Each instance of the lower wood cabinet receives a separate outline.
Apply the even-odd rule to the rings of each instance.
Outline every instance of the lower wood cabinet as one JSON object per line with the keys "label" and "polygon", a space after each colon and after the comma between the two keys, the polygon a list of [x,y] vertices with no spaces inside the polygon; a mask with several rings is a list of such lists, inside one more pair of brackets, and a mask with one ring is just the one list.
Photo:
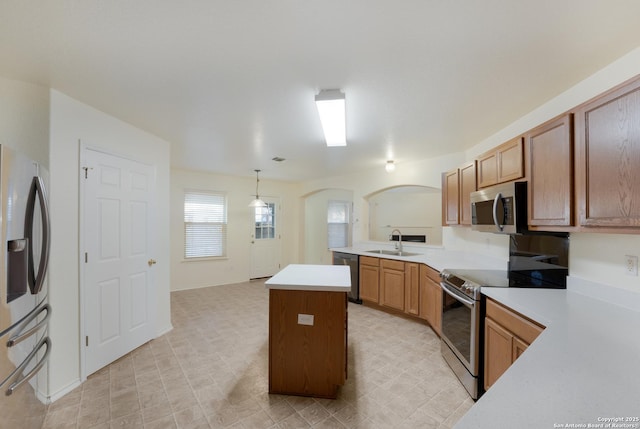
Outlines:
{"label": "lower wood cabinet", "polygon": [[360,256],[359,260],[360,288],[360,298],[365,302],[378,305],[392,310],[395,312],[399,311],[411,316],[426,320],[437,334],[441,335],[441,318],[442,292],[439,282],[439,272],[424,264],[376,257]]}
{"label": "lower wood cabinet", "polygon": [[404,311],[405,307],[405,263],[401,261],[386,259],[380,259],[380,297],[379,304],[385,306],[398,310]]}
{"label": "lower wood cabinet", "polygon": [[427,321],[435,332],[440,336],[441,330],[442,290],[439,283],[439,272],[423,264],[420,267],[420,282],[419,286],[420,290],[419,295],[420,300],[419,311],[419,317]]}
{"label": "lower wood cabinet", "polygon": [[420,279],[419,271],[420,264],[416,263],[407,263],[405,265],[405,313],[416,316],[419,315],[420,293],[419,285]]}
{"label": "lower wood cabinet", "polygon": [[488,390],[495,382],[538,336],[543,331],[544,327],[495,301],[488,298],[486,302],[485,337],[484,389]]}
{"label": "lower wood cabinet", "polygon": [[360,298],[365,301],[371,302],[377,304],[379,301],[379,282],[380,272],[379,263],[380,259],[375,257],[359,256],[359,272],[360,294]]}

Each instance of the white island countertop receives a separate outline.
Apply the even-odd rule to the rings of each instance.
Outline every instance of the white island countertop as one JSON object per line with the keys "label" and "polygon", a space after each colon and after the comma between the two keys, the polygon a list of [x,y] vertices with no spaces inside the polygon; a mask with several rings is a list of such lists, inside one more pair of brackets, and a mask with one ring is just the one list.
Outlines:
{"label": "white island countertop", "polygon": [[351,288],[351,284],[350,267],[343,265],[322,265],[290,264],[264,283],[267,289],[337,292],[349,292]]}

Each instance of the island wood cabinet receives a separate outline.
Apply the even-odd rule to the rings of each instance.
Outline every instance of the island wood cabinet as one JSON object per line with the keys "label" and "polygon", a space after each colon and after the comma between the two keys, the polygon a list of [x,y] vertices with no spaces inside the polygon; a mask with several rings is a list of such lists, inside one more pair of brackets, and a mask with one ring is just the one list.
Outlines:
{"label": "island wood cabinet", "polygon": [[578,206],[579,225],[589,227],[611,227],[621,230],[625,228],[636,231],[640,224],[640,78],[637,78],[579,107],[575,112],[576,134],[576,186]]}
{"label": "island wood cabinet", "polygon": [[487,297],[486,304],[485,333],[484,380],[484,387],[487,391],[495,382],[538,336],[543,331],[544,327],[495,301]]}
{"label": "island wood cabinet", "polygon": [[380,270],[379,265],[380,259],[375,257],[359,256],[359,271],[360,293],[360,298],[365,301],[366,301],[378,304],[379,300],[379,286]]}
{"label": "island wood cabinet", "polygon": [[405,263],[401,261],[386,259],[380,259],[380,295],[379,304],[388,307],[401,311],[405,311]]}
{"label": "island wood cabinet", "polygon": [[[339,386],[344,385],[347,377],[347,309],[348,302],[346,293],[342,292],[270,289],[269,294],[269,392],[272,393],[330,398],[336,398]],[[301,316],[308,317],[308,321],[302,321]]]}
{"label": "island wood cabinet", "polygon": [[470,193],[476,191],[476,164],[473,162],[464,166],[448,172],[443,173],[442,181],[443,199],[443,226],[454,225],[471,225],[471,214]]}
{"label": "island wood cabinet", "polygon": [[439,272],[426,265],[420,264],[420,294],[419,317],[427,321],[438,335],[441,336],[441,324],[442,292],[439,282]]}
{"label": "island wood cabinet", "polygon": [[567,114],[546,123],[527,133],[525,137],[526,145],[529,155],[529,183],[528,220],[530,228],[553,226],[570,226],[574,224],[572,215],[573,209],[573,120],[572,114]]}
{"label": "island wood cabinet", "polygon": [[524,177],[524,163],[523,140],[522,136],[501,145],[477,158],[477,184],[478,188],[488,187],[497,184],[516,180]]}

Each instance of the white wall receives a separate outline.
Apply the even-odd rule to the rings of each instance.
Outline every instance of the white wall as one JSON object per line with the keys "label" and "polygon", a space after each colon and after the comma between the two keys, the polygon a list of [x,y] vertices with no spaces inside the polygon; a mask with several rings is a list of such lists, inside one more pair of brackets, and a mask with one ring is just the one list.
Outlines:
{"label": "white wall", "polygon": [[442,245],[442,195],[439,189],[434,191],[429,189],[419,190],[411,186],[409,191],[403,191],[401,187],[378,193],[369,197],[369,218],[370,226],[369,239],[377,241],[387,241],[393,229],[398,228],[403,235],[425,235],[427,245]]}
{"label": "white wall", "polygon": [[349,189],[353,191],[354,212],[353,217],[353,243],[369,240],[369,207],[368,199],[370,195],[389,188],[403,186],[426,186],[441,189],[441,172],[451,169],[464,162],[464,153],[454,153],[445,156],[417,161],[396,162],[396,172],[386,174],[383,163],[379,168],[359,172],[344,176],[329,177],[302,183],[302,192],[305,196],[324,189]]}
{"label": "white wall", "polygon": [[20,151],[48,168],[49,164],[49,88],[43,87],[0,77],[0,144],[6,145]]}
{"label": "white wall", "polygon": [[[256,179],[252,176],[248,178],[174,169],[171,173],[171,290],[180,290],[243,282],[250,278],[250,242],[254,226],[248,204],[255,196]],[[197,261],[184,261],[184,189],[219,191],[227,193],[228,213],[228,258]],[[281,237],[282,253],[282,266],[299,261],[298,232],[301,228],[299,223],[300,211],[299,185],[277,181],[271,181],[260,178],[260,197],[278,197],[281,203],[280,218],[277,223]]]}
{"label": "white wall", "polygon": [[157,293],[157,330],[159,334],[171,330],[169,271],[170,267],[169,232],[169,143],[52,89],[51,93],[50,146],[51,199],[52,238],[50,280],[50,300],[53,309],[50,328],[53,344],[51,358],[50,389],[53,399],[65,393],[80,381],[80,352],[79,273],[81,268],[79,264],[79,179],[80,175],[79,156],[79,142],[139,161],[154,165],[156,169],[158,220],[155,231],[157,244],[155,274]]}
{"label": "white wall", "polygon": [[328,233],[327,216],[328,204],[329,200],[348,201],[353,202],[353,193],[351,190],[337,189],[326,189],[306,196],[304,199],[304,216],[305,220],[304,229],[305,244],[304,251],[304,263],[311,264],[332,264],[332,254],[328,248]]}

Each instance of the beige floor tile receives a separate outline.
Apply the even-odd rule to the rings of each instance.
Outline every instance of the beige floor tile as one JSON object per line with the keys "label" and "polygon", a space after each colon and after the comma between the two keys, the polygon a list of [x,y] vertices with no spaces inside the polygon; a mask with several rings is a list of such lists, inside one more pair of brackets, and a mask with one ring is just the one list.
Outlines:
{"label": "beige floor tile", "polygon": [[263,280],[177,292],[171,295],[173,331],[146,344],[92,375],[78,388],[50,406],[43,428],[105,429],[110,428],[229,428],[233,429],[292,428],[411,428],[452,427],[473,403],[440,355],[440,340],[427,325],[360,305],[349,304],[349,375],[336,400],[268,394],[268,295]]}

